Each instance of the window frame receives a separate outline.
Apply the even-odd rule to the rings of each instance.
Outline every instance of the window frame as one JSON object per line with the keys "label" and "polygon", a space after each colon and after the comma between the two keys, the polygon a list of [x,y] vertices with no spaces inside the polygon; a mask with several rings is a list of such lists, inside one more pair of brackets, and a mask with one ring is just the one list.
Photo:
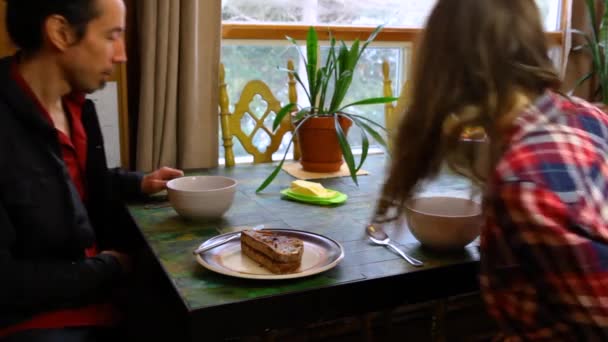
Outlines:
{"label": "window frame", "polygon": [[[261,40],[265,41],[278,40],[284,40],[286,35],[298,40],[304,40],[310,25],[294,24],[282,24],[222,22],[221,40]],[[545,32],[549,47],[561,46],[561,60],[565,65],[571,45],[570,36],[572,5],[572,0],[561,0],[560,6],[560,26],[558,30]],[[321,25],[311,25],[316,28],[320,40],[328,40],[330,31],[336,39],[349,41],[366,39],[375,28],[371,26],[331,25]],[[386,27],[376,37],[375,42],[389,42],[412,43],[411,53],[416,54],[416,42],[424,28]]]}
{"label": "window frame", "polygon": [[[221,34],[222,44],[237,45],[241,43],[248,45],[289,45],[284,37],[288,36],[300,41],[305,41],[308,30],[312,25],[316,30],[321,44],[329,41],[329,31],[335,39],[347,41],[364,40],[376,29],[372,26],[333,25],[319,24],[315,25],[293,24],[222,22]],[[399,47],[402,51],[402,66],[400,71],[401,83],[407,79],[411,60],[416,53],[417,40],[423,32],[423,28],[399,27],[390,26],[385,28],[377,35],[373,45]],[[549,50],[559,48],[560,75],[564,76],[571,47],[571,17],[573,0],[560,0],[559,19],[559,30],[545,31],[545,35]],[[401,84],[397,84],[397,89],[401,89]]]}
{"label": "window frame", "polygon": [[[283,24],[279,25],[262,23],[258,24],[244,23],[222,23],[222,40],[283,40],[287,36],[297,39],[305,39],[310,25],[303,25],[297,24],[289,25]],[[316,28],[320,40],[328,40],[329,32],[337,39],[345,40],[366,39],[375,27],[363,26],[345,26],[337,25],[333,26],[323,25],[311,25]],[[422,32],[423,28],[409,28],[385,27],[378,35],[375,40],[379,42],[409,42],[414,43]],[[564,34],[563,30],[546,32],[546,36],[550,45],[561,45],[564,41]],[[562,0],[566,2],[569,0]]]}
{"label": "window frame", "polygon": [[[394,42],[390,41],[374,41],[373,48],[387,48],[398,49],[400,54],[399,61],[400,65],[396,71],[397,75],[395,79],[392,79],[393,83],[393,91],[396,97],[400,91],[402,85],[409,76],[409,70],[407,66],[412,59],[413,43],[401,41]],[[278,46],[288,48],[294,45],[283,37],[281,40],[273,39],[234,39],[226,40],[221,44],[224,46]],[[236,164],[252,162],[254,158],[249,154],[242,156],[235,155]],[[382,148],[371,146],[369,153],[378,153],[382,152]],[[323,40],[319,36],[319,43],[321,47],[325,46],[329,46],[329,40]],[[284,151],[275,153],[274,157],[281,159]],[[225,164],[224,158],[220,155],[219,162],[220,166]],[[360,154],[360,148],[353,148],[354,154]],[[305,37],[301,41],[301,47],[305,49]],[[298,100],[304,100],[303,93],[298,95]],[[236,99],[231,98],[230,106],[233,106]],[[288,159],[293,155],[288,152]],[[220,140],[220,150],[222,147],[222,143]],[[382,89],[381,84],[378,89]],[[347,41],[349,44],[353,41]],[[309,30],[307,25],[306,30]]]}

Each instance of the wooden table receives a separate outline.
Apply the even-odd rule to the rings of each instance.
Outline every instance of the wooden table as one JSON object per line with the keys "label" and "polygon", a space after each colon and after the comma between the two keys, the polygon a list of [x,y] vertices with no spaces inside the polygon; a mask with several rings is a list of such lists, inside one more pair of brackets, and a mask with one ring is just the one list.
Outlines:
{"label": "wooden table", "polygon": [[[198,223],[182,220],[171,207],[149,209],[143,204],[131,204],[129,210],[152,252],[172,285],[170,296],[179,299],[177,305],[184,317],[184,327],[192,338],[203,336],[234,336],[262,331],[267,328],[287,327],[314,321],[329,319],[475,291],[477,287],[477,277],[479,256],[477,246],[473,243],[460,252],[449,254],[436,253],[422,248],[411,235],[406,227],[389,227],[388,232],[407,253],[425,262],[425,267],[414,268],[390,250],[370,243],[365,236],[364,227],[369,220],[384,177],[385,159],[383,155],[372,155],[363,167],[371,174],[359,177],[359,188],[347,177],[322,180],[324,186],[346,193],[350,197],[345,204],[335,207],[321,207],[282,200],[278,190],[288,187],[293,178],[283,172],[262,194],[256,194],[255,189],[272,170],[273,164],[249,164],[228,168],[221,167],[203,171],[203,174],[223,175],[236,178],[239,182],[235,203],[223,219],[214,222]],[[247,280],[219,275],[205,269],[196,262],[191,252],[204,240],[221,233],[232,231],[235,227],[260,225],[267,227],[299,229],[319,233],[339,241],[345,249],[345,257],[339,265],[330,271],[306,278],[282,281]],[[468,182],[449,174],[445,174],[428,186],[427,191],[438,193],[467,194]]]}

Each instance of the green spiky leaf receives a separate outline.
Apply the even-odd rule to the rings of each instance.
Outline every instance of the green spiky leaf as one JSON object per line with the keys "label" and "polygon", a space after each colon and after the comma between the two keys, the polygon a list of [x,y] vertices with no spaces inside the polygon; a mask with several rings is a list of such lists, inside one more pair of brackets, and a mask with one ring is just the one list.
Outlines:
{"label": "green spiky leaf", "polygon": [[316,80],[316,72],[319,46],[318,45],[318,37],[316,31],[314,27],[310,27],[307,34],[306,45],[307,56],[306,65],[307,76],[308,78],[309,91],[311,95],[311,106],[316,106],[316,95],[318,92],[318,86]]}
{"label": "green spiky leaf", "polygon": [[393,102],[398,100],[398,98],[396,97],[377,97],[375,98],[371,98],[351,103],[342,107],[342,108],[338,109],[338,112],[342,112],[343,110],[352,106],[362,105],[366,105],[381,104]]}
{"label": "green spiky leaf", "polygon": [[280,125],[283,119],[287,114],[291,112],[296,108],[297,108],[297,104],[293,103],[289,103],[280,109],[275,118],[273,122],[273,131],[276,131],[277,129]]}
{"label": "green spiky leaf", "polygon": [[357,173],[354,158],[350,146],[344,133],[339,122],[339,116],[334,114],[335,127],[338,140],[341,149],[343,154],[344,159],[348,167],[350,175],[356,185],[358,186]]}
{"label": "green spiky leaf", "polygon": [[[384,139],[378,131],[386,129],[374,121],[364,117],[342,112],[347,108],[358,105],[381,104],[396,101],[395,97],[381,97],[364,99],[341,106],[352,83],[355,70],[361,56],[383,27],[382,25],[376,28],[364,43],[356,39],[350,47],[343,41],[337,41],[329,31],[329,48],[327,57],[320,67],[318,59],[319,43],[317,34],[314,27],[309,28],[306,39],[306,51],[305,55],[295,39],[286,37],[297,49],[304,63],[307,74],[306,81],[297,71],[280,68],[292,75],[305,92],[311,106],[299,110],[292,118],[296,125],[287,149],[291,146],[301,125],[310,118],[330,115],[334,117],[336,134],[345,161],[354,182],[358,184],[356,173],[362,166],[366,159],[369,151],[370,137],[377,141],[381,146],[386,147]],[[349,144],[346,135],[339,125],[338,117],[346,117],[352,120],[361,130],[362,151],[361,160],[356,163]],[[273,129],[277,130],[284,118],[295,110],[299,106],[290,103],[279,110],[273,124]],[[270,175],[256,191],[262,191],[276,178],[282,166],[286,156],[286,151],[281,161]]]}
{"label": "green spiky leaf", "polygon": [[[280,162],[270,175],[266,178],[260,186],[256,190],[256,194],[264,190],[276,177],[280,171],[285,161],[288,152],[296,137],[295,133],[291,138]],[[315,116],[311,116],[302,119],[295,128],[294,131],[296,131],[310,118]]]}

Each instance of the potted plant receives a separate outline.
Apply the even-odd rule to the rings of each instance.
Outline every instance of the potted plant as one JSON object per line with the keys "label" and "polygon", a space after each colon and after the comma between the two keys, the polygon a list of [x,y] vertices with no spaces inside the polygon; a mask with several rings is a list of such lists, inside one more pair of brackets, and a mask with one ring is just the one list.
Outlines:
{"label": "potted plant", "polygon": [[[593,82],[592,91],[589,98],[590,101],[595,101],[598,106],[605,110],[608,106],[608,0],[602,0],[603,4],[599,6],[597,0],[586,0],[586,5],[591,25],[591,32],[587,33],[580,30],[572,30],[573,33],[582,35],[585,39],[585,43],[573,48],[573,51],[588,51],[590,54],[592,65],[591,71],[580,78],[576,82],[574,88],[575,89],[585,82],[589,80]],[[598,18],[598,9],[602,9],[601,17]]]}
{"label": "potted plant", "polygon": [[[286,37],[300,52],[306,67],[306,80],[296,70],[281,69],[291,74],[306,93],[309,105],[303,108],[295,103],[286,104],[277,114],[273,123],[273,129],[277,129],[283,119],[288,115],[294,123],[294,132],[287,149],[288,150],[294,139],[298,139],[303,167],[312,166],[314,172],[319,165],[310,154],[338,149],[333,153],[333,157],[324,157],[323,163],[328,160],[339,158],[331,167],[323,165],[321,169],[328,167],[340,168],[343,158],[348,167],[351,178],[358,184],[356,175],[367,157],[369,146],[369,135],[386,149],[386,143],[379,131],[387,131],[382,125],[368,118],[346,111],[353,106],[360,105],[380,104],[395,101],[395,97],[381,97],[369,98],[343,105],[343,101],[351,84],[355,69],[362,54],[383,27],[379,25],[362,45],[357,38],[349,48],[342,40],[338,45],[336,39],[330,34],[328,55],[323,64],[318,65],[318,55],[319,47],[318,36],[314,28],[310,26],[306,40],[306,56],[300,49],[294,38]],[[346,136],[349,128],[353,123],[361,129],[362,151],[359,162],[357,164]],[[287,151],[274,170],[258,188],[256,192],[261,191],[267,187],[280,171],[287,155]],[[323,141],[319,147],[308,147],[308,136],[314,141]]]}

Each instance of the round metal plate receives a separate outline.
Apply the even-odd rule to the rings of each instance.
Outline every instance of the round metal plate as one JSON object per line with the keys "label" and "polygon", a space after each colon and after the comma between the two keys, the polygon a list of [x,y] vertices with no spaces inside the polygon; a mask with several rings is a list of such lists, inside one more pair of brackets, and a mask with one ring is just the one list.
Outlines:
{"label": "round metal plate", "polygon": [[[344,257],[343,247],[336,241],[321,235],[305,231],[286,229],[265,229],[284,235],[301,239],[304,244],[304,248],[301,266],[295,273],[283,274],[273,274],[248,257],[241,253],[240,240],[237,239],[195,256],[197,260],[203,267],[215,272],[230,276],[251,279],[289,279],[305,277],[326,271],[336,266]],[[205,242],[206,245],[235,233],[229,233],[214,237]]]}

